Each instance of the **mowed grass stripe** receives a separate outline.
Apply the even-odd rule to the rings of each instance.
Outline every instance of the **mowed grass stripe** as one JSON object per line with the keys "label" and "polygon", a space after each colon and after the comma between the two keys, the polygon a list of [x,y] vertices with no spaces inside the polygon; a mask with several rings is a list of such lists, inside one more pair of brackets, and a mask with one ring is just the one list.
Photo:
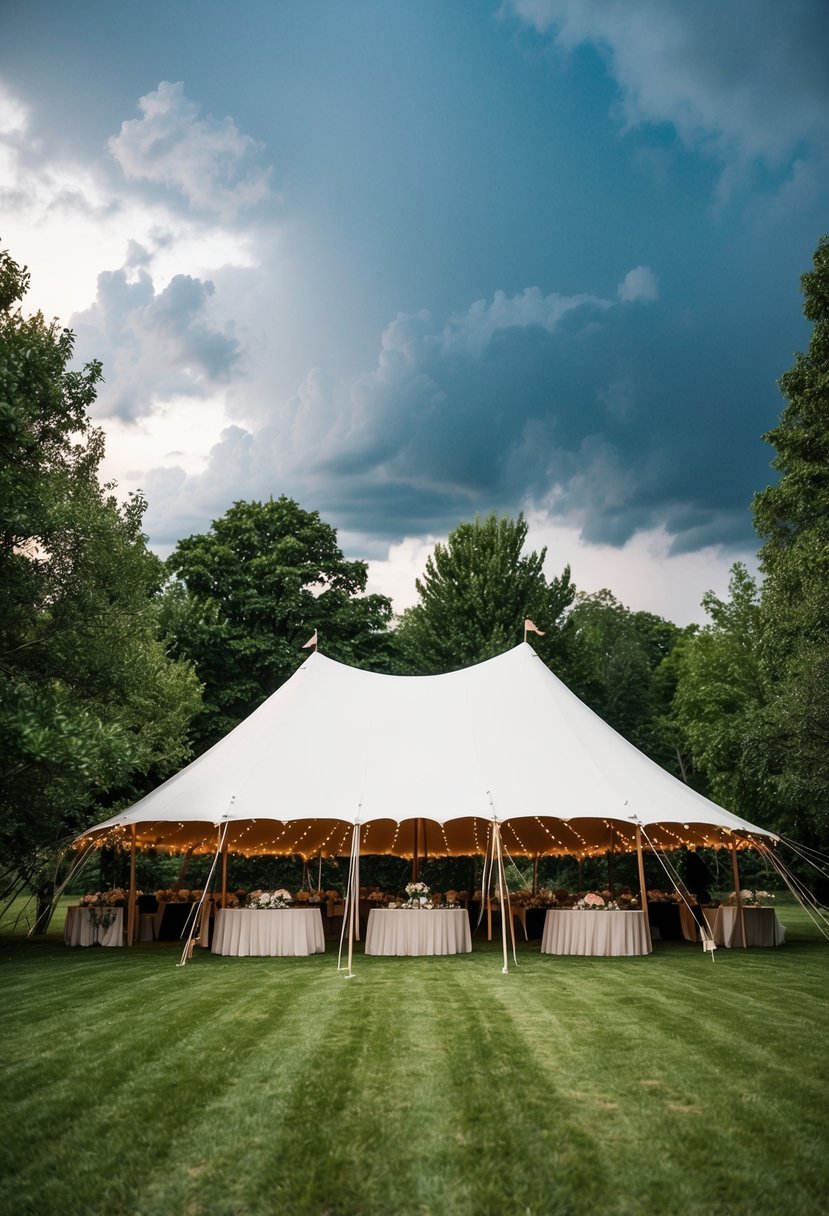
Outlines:
{"label": "mowed grass stripe", "polygon": [[719,952],[713,965],[698,949],[663,943],[652,958],[611,960],[549,958],[523,946],[518,967],[503,977],[498,944],[477,943],[474,955],[448,959],[356,959],[353,981],[336,973],[333,955],[301,960],[227,960],[199,953],[185,969],[177,969],[178,947],[151,945],[127,951],[70,951],[50,943],[12,943],[0,952],[4,993],[4,1119],[2,1212],[214,1216],[289,1213],[293,1216],[471,1216],[618,1213],[764,1215],[797,1206],[802,1214],[822,1212],[827,1184],[826,1036],[829,951],[797,911],[785,914],[793,939],[783,951]]}

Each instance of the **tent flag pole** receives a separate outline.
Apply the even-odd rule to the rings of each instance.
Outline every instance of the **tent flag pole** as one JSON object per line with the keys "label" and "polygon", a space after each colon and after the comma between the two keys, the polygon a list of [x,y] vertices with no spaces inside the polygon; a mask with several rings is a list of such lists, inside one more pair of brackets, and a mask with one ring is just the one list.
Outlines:
{"label": "tent flag pole", "polygon": [[642,845],[641,828],[637,821],[635,828],[637,855],[638,872],[640,888],[640,904],[642,912],[649,954],[653,949],[650,929],[648,909]]}
{"label": "tent flag pole", "polygon": [[130,867],[129,888],[127,922],[127,943],[130,947],[134,944],[135,930],[136,904],[136,879],[135,866],[136,844],[136,826],[133,822],[131,826]]}
{"label": "tent flag pole", "polygon": [[741,892],[736,842],[733,838],[731,844],[733,878],[738,918],[740,929],[741,943],[743,948],[747,947],[744,911]]}

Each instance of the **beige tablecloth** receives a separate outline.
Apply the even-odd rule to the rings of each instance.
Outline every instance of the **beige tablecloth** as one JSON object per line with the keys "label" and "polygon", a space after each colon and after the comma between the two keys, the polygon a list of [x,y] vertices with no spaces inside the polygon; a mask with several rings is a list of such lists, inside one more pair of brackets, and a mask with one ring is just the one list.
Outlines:
{"label": "beige tablecloth", "polygon": [[67,908],[64,930],[64,940],[67,945],[89,947],[97,942],[106,947],[118,947],[124,944],[123,909],[119,907],[111,910],[115,916],[108,928],[96,927],[93,922],[90,908],[75,906]]}
{"label": "beige tablecloth", "polygon": [[[744,907],[746,946],[772,947],[782,945],[785,941],[785,931],[773,907]],[[724,905],[716,908],[704,908],[704,914],[716,944],[727,947],[742,947],[742,941],[737,907]]]}
{"label": "beige tablecloth", "polygon": [[246,909],[221,909],[216,912],[212,949],[212,953],[234,956],[306,956],[325,951],[325,941],[320,907],[309,909],[278,909],[268,910]]}
{"label": "beige tablecloth", "polygon": [[642,955],[650,952],[644,917],[642,911],[614,911],[562,910],[550,909],[546,914],[541,945],[541,953],[564,955],[617,956]]}
{"label": "beige tablecloth", "polygon": [[423,956],[446,955],[471,952],[471,937],[468,913],[464,908],[454,909],[372,909],[369,913],[365,942],[365,955],[406,956]]}

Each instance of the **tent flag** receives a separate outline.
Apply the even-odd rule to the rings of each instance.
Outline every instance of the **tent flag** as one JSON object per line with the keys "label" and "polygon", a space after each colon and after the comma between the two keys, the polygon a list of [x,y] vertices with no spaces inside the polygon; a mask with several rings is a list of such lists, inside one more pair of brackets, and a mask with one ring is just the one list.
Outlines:
{"label": "tent flag", "polygon": [[526,618],[524,622],[524,640],[525,642],[528,631],[534,633],[540,636],[545,636],[544,631],[541,631],[530,618]]}
{"label": "tent flag", "polygon": [[316,649],[318,644],[318,632],[319,631],[315,630],[312,636],[302,647],[304,649],[308,648],[312,648]]}

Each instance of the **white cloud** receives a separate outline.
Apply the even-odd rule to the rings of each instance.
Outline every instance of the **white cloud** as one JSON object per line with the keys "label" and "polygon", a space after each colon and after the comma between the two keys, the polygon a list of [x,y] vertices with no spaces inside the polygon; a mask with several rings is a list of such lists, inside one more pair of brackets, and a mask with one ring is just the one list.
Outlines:
{"label": "white cloud", "polygon": [[198,106],[185,95],[183,83],[162,82],[157,89],[138,100],[142,118],[124,121],[118,135],[109,140],[108,147],[127,179],[159,184],[179,192],[196,208],[230,217],[241,209],[262,201],[270,192],[269,182],[270,170],[257,166],[247,168],[247,163],[262,151],[262,145],[240,131],[231,118],[217,119],[210,115],[200,119]]}
{"label": "white cloud", "polygon": [[22,135],[26,133],[29,122],[28,110],[21,100],[13,95],[0,80],[0,136]]}
{"label": "white cloud", "polygon": [[617,289],[619,299],[624,302],[653,301],[658,298],[658,283],[655,275],[649,267],[640,265],[629,271]]}
{"label": "white cloud", "polygon": [[215,214],[194,214],[174,199],[147,198],[139,186],[124,180],[114,162],[104,158],[86,163],[50,154],[37,139],[20,137],[27,108],[6,90],[0,101],[0,113],[7,117],[0,124],[0,206],[3,212],[2,243],[31,270],[31,287],[26,303],[66,322],[75,313],[87,308],[96,298],[98,275],[102,270],[121,266],[131,240],[146,249],[156,288],[164,289],[177,273],[212,278],[221,267],[250,268],[259,264],[258,248],[273,241],[273,232],[263,232],[262,224],[230,223]]}

